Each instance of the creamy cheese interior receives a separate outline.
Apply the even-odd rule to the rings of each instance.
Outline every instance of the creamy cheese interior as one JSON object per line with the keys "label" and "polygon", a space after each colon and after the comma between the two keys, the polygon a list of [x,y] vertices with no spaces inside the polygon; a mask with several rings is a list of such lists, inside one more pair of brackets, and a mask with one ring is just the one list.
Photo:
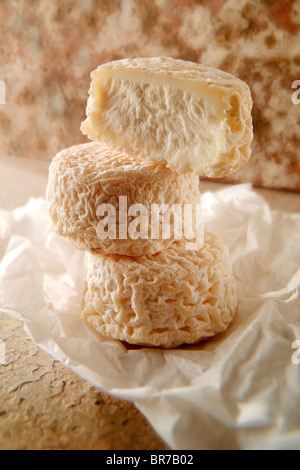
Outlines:
{"label": "creamy cheese interior", "polygon": [[166,162],[168,166],[179,171],[187,172],[191,171],[204,174],[217,163],[221,155],[226,152],[226,133],[230,131],[227,121],[226,110],[228,106],[224,99],[225,92],[208,84],[204,86],[192,81],[186,81],[175,79],[166,81],[158,76],[145,77],[145,75],[130,72],[118,74],[114,71],[105,70],[100,74],[93,76],[93,82],[88,110],[88,117],[82,126],[83,132],[93,139],[98,140],[105,139],[111,142],[116,142],[127,151],[136,154],[148,155],[160,162]]}

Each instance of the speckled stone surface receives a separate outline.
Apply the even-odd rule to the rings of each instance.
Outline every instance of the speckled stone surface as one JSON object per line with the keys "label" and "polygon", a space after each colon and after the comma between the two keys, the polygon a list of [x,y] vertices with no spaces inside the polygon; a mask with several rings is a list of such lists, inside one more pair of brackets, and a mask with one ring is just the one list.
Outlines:
{"label": "speckled stone surface", "polygon": [[292,104],[292,82],[300,78],[300,0],[175,0],[87,0],[80,2],[76,0],[51,1],[0,0],[0,31],[1,36],[0,55],[0,79],[6,81],[6,105],[0,105],[0,146],[5,154],[50,160],[55,153],[65,147],[86,141],[79,131],[80,123],[84,118],[90,80],[89,73],[101,63],[126,57],[165,55],[203,63],[229,71],[248,82],[252,91],[254,101],[253,116],[255,135],[252,158],[246,166],[232,177],[230,181],[250,181],[259,186],[300,190],[300,104]]}
{"label": "speckled stone surface", "polygon": [[0,328],[1,332],[0,355],[0,450],[151,450],[164,450],[169,449],[159,438],[139,411],[132,404],[108,395],[95,388],[38,348],[23,331],[20,323],[0,312]]}

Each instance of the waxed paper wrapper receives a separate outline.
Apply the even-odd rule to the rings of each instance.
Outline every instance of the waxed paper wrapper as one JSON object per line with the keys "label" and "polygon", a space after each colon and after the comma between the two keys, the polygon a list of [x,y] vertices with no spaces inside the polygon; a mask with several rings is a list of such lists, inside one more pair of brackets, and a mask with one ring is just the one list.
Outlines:
{"label": "waxed paper wrapper", "polygon": [[80,316],[83,285],[85,254],[76,250],[64,239],[54,232],[45,201],[41,199],[32,199],[26,205],[11,212],[0,211],[0,310],[23,322],[25,330],[37,345],[95,386],[110,394],[135,403],[157,432],[172,449],[300,449],[300,354],[295,341],[300,340],[300,214],[271,211],[267,203],[254,192],[250,184],[242,184],[203,194],[202,199],[206,227],[222,237],[231,251],[234,273],[237,281],[239,305],[236,319],[227,331],[197,345],[184,346],[171,350],[137,347],[104,338],[85,324]]}

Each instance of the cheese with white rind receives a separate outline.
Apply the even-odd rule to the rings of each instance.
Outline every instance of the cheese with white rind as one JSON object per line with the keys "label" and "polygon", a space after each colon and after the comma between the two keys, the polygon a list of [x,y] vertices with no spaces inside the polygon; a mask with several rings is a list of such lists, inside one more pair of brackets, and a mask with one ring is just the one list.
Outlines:
{"label": "cheese with white rind", "polygon": [[[50,166],[46,196],[50,214],[57,232],[71,241],[77,249],[93,252],[119,254],[131,256],[139,256],[145,254],[152,254],[167,248],[177,236],[176,229],[171,217],[163,217],[158,212],[156,232],[152,231],[151,211],[154,203],[159,208],[170,207],[171,211],[173,205],[180,205],[184,215],[185,204],[189,204],[194,215],[200,201],[199,178],[192,174],[179,174],[159,163],[149,160],[139,160],[97,141],[71,147],[63,150],[54,157]],[[104,208],[112,209],[111,213],[115,218],[116,231],[110,239],[99,236],[98,225],[105,213],[98,212],[100,207]],[[135,207],[144,209],[145,218],[142,225],[146,235],[135,233],[131,228],[136,218],[130,210]],[[184,224],[185,220],[182,216],[182,231],[183,237],[188,231]],[[122,206],[120,202],[120,196],[127,203]],[[164,227],[169,227],[170,237]],[[142,227],[137,226],[137,233]],[[103,232],[110,228],[105,226]]]}
{"label": "cheese with white rind", "polygon": [[215,234],[206,231],[203,248],[196,250],[186,250],[183,241],[174,242],[168,249],[154,255],[147,255],[135,258],[115,255],[99,255],[87,254],[85,280],[85,290],[82,308],[82,315],[86,322],[105,337],[137,345],[172,348],[185,344],[193,344],[226,330],[235,317],[237,305],[236,288],[229,252],[224,242]]}
{"label": "cheese with white rind", "polygon": [[252,107],[251,93],[247,84],[233,75],[211,67],[190,62],[163,57],[151,58],[125,59],[101,65],[91,75],[92,79],[87,106],[87,117],[81,126],[82,132],[92,140],[106,141],[110,145],[131,155],[144,159],[151,158],[179,172],[191,172],[197,175],[216,178],[228,175],[236,171],[250,159],[253,135],[251,111]]}

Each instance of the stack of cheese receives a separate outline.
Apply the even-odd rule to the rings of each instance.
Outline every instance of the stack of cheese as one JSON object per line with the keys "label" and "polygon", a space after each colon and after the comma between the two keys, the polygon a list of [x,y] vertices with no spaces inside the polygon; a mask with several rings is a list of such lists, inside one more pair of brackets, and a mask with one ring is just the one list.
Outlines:
{"label": "stack of cheese", "polygon": [[[250,145],[253,137],[251,114],[252,103],[250,91],[245,83],[229,74],[207,66],[161,57],[145,59],[127,59],[102,65],[93,73],[87,109],[87,118],[82,124],[82,130],[93,142],[66,149],[55,156],[50,166],[47,196],[50,213],[57,232],[71,241],[76,248],[87,252],[85,287],[82,310],[83,318],[104,336],[134,344],[172,348],[184,344],[194,343],[226,330],[234,318],[237,306],[236,289],[228,249],[219,237],[206,231],[202,246],[192,250],[186,248],[186,240],[176,237],[175,224],[166,239],[159,229],[156,238],[152,236],[150,218],[139,217],[139,231],[132,231],[133,218],[129,208],[151,211],[153,205],[195,205],[200,203],[199,176],[220,177],[235,171],[248,161],[250,154]],[[104,220],[106,227],[106,236],[99,235]]]}

